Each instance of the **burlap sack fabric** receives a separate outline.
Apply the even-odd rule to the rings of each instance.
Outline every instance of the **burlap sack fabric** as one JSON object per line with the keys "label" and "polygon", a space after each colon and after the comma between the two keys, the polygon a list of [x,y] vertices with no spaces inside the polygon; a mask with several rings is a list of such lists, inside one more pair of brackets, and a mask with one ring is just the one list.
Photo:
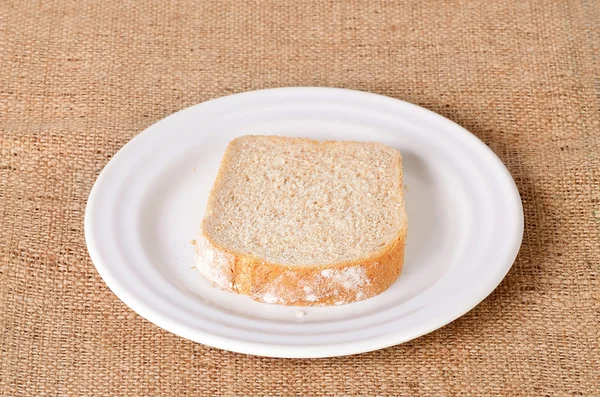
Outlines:
{"label": "burlap sack fabric", "polygon": [[[172,395],[237,395],[413,395],[600,396],[600,60],[600,3],[596,1],[508,1],[410,2],[353,0],[345,1],[72,1],[1,1],[0,160],[0,395],[5,396],[36,395],[115,396]],[[102,167],[123,144],[155,121],[198,102],[236,92],[278,86],[332,86],[371,91],[410,101],[435,111],[463,125],[490,146],[511,170],[523,198],[526,229],[522,248],[515,265],[499,288],[473,311],[436,332],[403,345],[357,356],[316,360],[258,358],[209,348],[169,334],[141,318],[117,299],[103,283],[89,259],[83,237],[83,216],[87,195]]]}

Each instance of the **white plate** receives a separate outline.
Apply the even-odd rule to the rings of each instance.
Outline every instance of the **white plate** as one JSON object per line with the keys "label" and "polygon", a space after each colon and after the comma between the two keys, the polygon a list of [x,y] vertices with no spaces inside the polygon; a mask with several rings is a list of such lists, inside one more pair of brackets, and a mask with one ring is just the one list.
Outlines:
{"label": "white plate", "polygon": [[[274,357],[321,357],[354,354],[402,343],[432,331],[456,319],[478,304],[500,283],[514,261],[522,239],[523,215],[519,194],[509,172],[490,149],[464,128],[430,111],[399,100],[364,92],[326,88],[282,88],[237,94],[196,105],[168,117],[151,126],[120,150],[102,171],[89,196],[85,219],[85,232],[89,253],[98,271],[112,291],[136,312],[160,327],[194,341],[232,351]],[[297,308],[257,303],[246,297],[213,289],[193,268],[193,251],[189,241],[195,237],[225,147],[234,137],[247,134],[294,136],[325,140],[365,140],[382,142],[402,151],[409,227],[404,268],[398,280],[386,292],[365,301],[342,306]],[[299,319],[299,309],[307,314]]]}

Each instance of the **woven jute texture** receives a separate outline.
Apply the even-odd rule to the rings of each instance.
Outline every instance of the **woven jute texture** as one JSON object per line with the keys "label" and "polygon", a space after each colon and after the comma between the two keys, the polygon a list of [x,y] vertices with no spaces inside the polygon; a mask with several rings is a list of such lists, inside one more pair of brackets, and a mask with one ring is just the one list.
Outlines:
{"label": "woven jute texture", "polygon": [[[150,395],[349,396],[427,395],[600,396],[600,64],[600,1],[370,1],[366,0],[328,1],[128,1],[112,0],[18,1],[0,1],[0,395],[146,396]],[[512,173],[523,199],[526,235],[517,261],[503,283],[474,310],[444,328],[406,344],[356,356],[314,360],[257,358],[206,347],[167,333],[137,315],[113,295],[96,272],[88,256],[83,235],[83,217],[87,196],[99,172],[119,148],[148,126],[179,109],[213,98],[242,91],[281,86],[332,86],[371,91],[416,103],[450,118],[473,132],[496,152]]]}

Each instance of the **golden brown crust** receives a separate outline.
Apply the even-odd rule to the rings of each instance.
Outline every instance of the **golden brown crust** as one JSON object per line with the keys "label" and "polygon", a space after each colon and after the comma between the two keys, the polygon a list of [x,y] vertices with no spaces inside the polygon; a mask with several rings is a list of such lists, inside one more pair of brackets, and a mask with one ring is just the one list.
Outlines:
{"label": "golden brown crust", "polygon": [[[230,258],[229,266],[220,267],[221,274],[215,275],[214,271],[207,275],[199,265],[198,268],[203,275],[220,288],[246,295],[257,301],[296,306],[307,306],[316,305],[321,306],[345,304],[370,298],[384,291],[397,279],[403,264],[406,230],[403,229],[397,239],[376,255],[370,258],[318,267],[299,267],[268,263],[256,257],[232,252],[213,243],[205,233],[197,239],[204,239],[210,243],[214,250]],[[221,285],[216,279],[232,280],[229,285]]]}

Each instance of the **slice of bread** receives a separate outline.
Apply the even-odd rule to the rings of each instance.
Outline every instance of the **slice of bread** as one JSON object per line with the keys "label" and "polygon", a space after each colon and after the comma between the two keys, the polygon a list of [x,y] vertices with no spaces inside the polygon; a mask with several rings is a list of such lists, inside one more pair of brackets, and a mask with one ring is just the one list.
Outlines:
{"label": "slice of bread", "polygon": [[366,299],[382,292],[396,280],[402,267],[407,226],[403,196],[401,158],[398,151],[382,144],[368,142],[316,141],[307,139],[266,136],[243,136],[232,141],[225,152],[217,178],[211,191],[200,232],[195,242],[195,256],[197,268],[212,284],[222,289],[248,295],[257,301],[286,305],[338,305]]}

